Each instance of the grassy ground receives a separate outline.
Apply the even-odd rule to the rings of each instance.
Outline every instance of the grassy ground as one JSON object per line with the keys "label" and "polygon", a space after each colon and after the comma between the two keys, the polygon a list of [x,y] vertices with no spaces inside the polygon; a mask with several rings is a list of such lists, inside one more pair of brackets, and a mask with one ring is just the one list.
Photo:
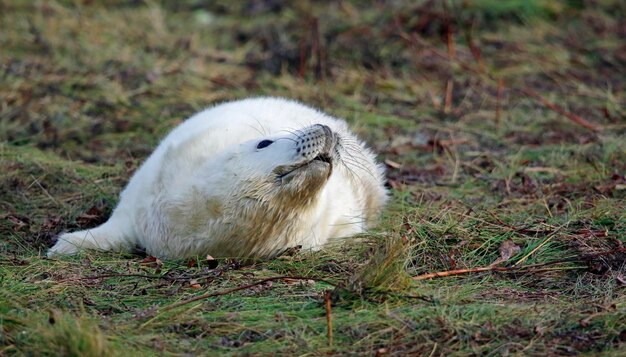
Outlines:
{"label": "grassy ground", "polygon": [[[508,355],[625,355],[626,351],[626,83],[625,4],[617,0],[563,1],[466,1],[314,2],[254,1],[247,5],[223,1],[37,1],[1,0],[0,11],[0,355],[168,355],[223,354]],[[289,96],[347,119],[387,163],[391,200],[378,229],[359,238],[336,243],[317,253],[301,253],[247,266],[227,260],[214,267],[207,261],[155,261],[145,256],[87,253],[67,259],[47,260],[42,255],[60,231],[95,226],[106,219],[127,179],[167,131],[196,111],[217,101],[256,95]],[[428,273],[491,266],[500,269],[427,279],[411,279]],[[277,276],[308,277],[304,280],[277,279],[226,294],[227,290]],[[324,294],[331,291],[332,345],[329,341]],[[220,295],[173,306],[195,296],[213,293]]]}

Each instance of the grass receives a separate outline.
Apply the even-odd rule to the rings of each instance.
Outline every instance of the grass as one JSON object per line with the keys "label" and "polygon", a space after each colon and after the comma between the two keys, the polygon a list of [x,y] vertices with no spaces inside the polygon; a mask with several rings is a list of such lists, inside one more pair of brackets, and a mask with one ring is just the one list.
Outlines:
{"label": "grass", "polygon": [[[626,130],[623,33],[624,5],[619,1],[429,1],[368,4],[359,1],[286,3],[267,1],[252,2],[76,1],[33,2],[0,0],[0,318],[0,355],[240,355],[305,354],[422,355],[623,355],[626,351]],[[46,260],[43,254],[60,231],[92,227],[107,219],[124,184],[167,131],[198,110],[218,101],[258,95],[289,96],[341,117],[386,160],[391,199],[378,228],[362,236],[333,243],[320,252],[289,255],[244,266],[235,260],[219,262],[154,261],[141,255],[119,255],[88,252],[65,259]],[[513,248],[513,255],[497,267],[520,266],[518,270],[480,272],[421,280],[411,278],[434,272],[488,267]],[[333,344],[328,344],[324,292],[332,291]],[[307,279],[278,279],[226,294],[231,289],[281,275]],[[573,113],[603,129],[595,133],[571,120]],[[194,296],[213,293],[219,295],[171,307]],[[525,89],[535,91],[540,97],[524,95]],[[544,105],[548,100],[562,111]]]}

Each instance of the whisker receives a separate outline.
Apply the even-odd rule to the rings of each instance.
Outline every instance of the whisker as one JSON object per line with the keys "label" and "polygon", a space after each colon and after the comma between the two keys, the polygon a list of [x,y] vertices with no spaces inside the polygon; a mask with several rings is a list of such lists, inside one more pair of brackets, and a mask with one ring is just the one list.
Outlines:
{"label": "whisker", "polygon": [[344,167],[349,171],[353,178],[357,179],[363,183],[363,179],[356,173],[353,167],[358,168],[364,171],[366,171],[364,167],[359,163],[355,162],[349,158],[341,156],[340,154],[339,158]]}
{"label": "whisker", "polygon": [[[340,142],[336,145],[339,145],[347,155],[346,160],[341,160],[346,164],[348,163],[357,168],[359,168],[364,171],[377,181],[378,177],[373,174],[371,169],[369,165],[365,165],[359,158],[354,156],[353,153],[354,152],[360,153],[360,150],[349,150]],[[361,158],[362,160],[366,157],[362,156]]]}
{"label": "whisker", "polygon": [[344,167],[347,169],[349,174],[353,179],[358,180],[362,182],[362,180],[360,176],[356,174],[352,168],[348,165],[347,164],[341,156],[339,156],[339,159]]}
{"label": "whisker", "polygon": [[269,130],[266,129],[263,125],[259,118],[254,115],[250,115],[257,123],[259,127],[260,128],[257,128],[251,125],[247,125],[257,131],[261,136],[269,136],[270,134]]}

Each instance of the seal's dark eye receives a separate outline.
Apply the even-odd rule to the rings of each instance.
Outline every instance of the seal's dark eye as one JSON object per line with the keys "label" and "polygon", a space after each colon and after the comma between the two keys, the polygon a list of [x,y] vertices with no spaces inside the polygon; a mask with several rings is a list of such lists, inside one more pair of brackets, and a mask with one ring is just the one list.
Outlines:
{"label": "seal's dark eye", "polygon": [[274,142],[271,140],[263,140],[257,144],[257,149],[262,149],[271,145]]}

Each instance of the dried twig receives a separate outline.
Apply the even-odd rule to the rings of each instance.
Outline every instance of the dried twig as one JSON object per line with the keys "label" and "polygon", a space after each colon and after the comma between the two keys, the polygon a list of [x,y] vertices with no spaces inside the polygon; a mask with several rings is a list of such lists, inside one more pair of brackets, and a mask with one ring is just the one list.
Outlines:
{"label": "dried twig", "polygon": [[446,27],[447,43],[448,53],[451,59],[457,58],[456,57],[456,50],[454,42],[454,36],[452,24],[449,21]]}
{"label": "dried twig", "polygon": [[[626,251],[626,248],[620,248],[612,250],[596,253],[580,257],[575,257],[557,260],[549,262],[535,264],[524,266],[516,266],[504,267],[492,266],[463,269],[459,269],[425,274],[414,276],[412,279],[416,281],[430,279],[438,277],[444,277],[457,275],[461,275],[478,272],[494,271],[503,272],[521,272],[530,271],[535,268],[559,264],[569,262],[586,262],[591,260],[596,257],[615,254]],[[555,269],[536,269],[531,272],[542,272]],[[573,267],[569,269],[578,269],[582,267]]]}
{"label": "dried twig", "polygon": [[470,28],[467,32],[466,36],[466,40],[468,44],[468,46],[474,59],[477,63],[479,67],[479,72],[484,72],[485,70],[485,66],[483,61],[482,61],[480,49],[477,47],[473,40],[472,33],[472,29]]}
{"label": "dried twig", "polygon": [[561,107],[556,104],[549,101],[533,90],[529,88],[514,89],[513,90],[517,90],[522,93],[537,100],[541,103],[547,107],[560,114],[563,115],[574,122],[588,129],[598,132],[602,130],[602,128],[590,122],[575,114],[568,111]]}
{"label": "dried twig", "polygon": [[543,240],[545,241],[542,242],[512,265],[512,267],[516,267],[523,262],[529,257],[544,246],[546,244],[559,232],[562,227],[559,227],[556,229]]}
{"label": "dried twig", "polygon": [[453,86],[453,82],[452,80],[448,80],[446,86],[445,98],[444,107],[444,113],[448,113],[451,111],[452,103]]}
{"label": "dried twig", "polygon": [[328,345],[330,347],[332,347],[333,341],[333,330],[332,323],[331,300],[331,290],[326,290],[324,296],[325,307],[326,313],[327,331]]}
{"label": "dried twig", "polygon": [[464,269],[459,269],[432,273],[422,274],[411,278],[414,280],[423,280],[430,279],[438,277],[443,277],[457,275],[461,275],[471,273],[489,271],[507,271],[512,270],[512,268],[491,266],[485,267],[480,267]]}

